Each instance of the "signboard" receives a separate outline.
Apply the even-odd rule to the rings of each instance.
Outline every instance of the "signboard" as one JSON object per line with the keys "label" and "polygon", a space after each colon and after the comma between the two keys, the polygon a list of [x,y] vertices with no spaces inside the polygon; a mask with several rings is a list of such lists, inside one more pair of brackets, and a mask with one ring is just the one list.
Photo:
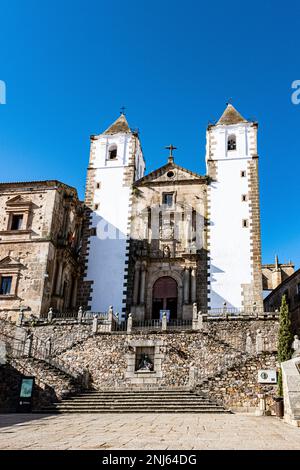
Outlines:
{"label": "signboard", "polygon": [[167,318],[167,322],[169,322],[170,318],[170,310],[160,310],[160,320],[161,322],[162,318],[164,315],[165,314]]}
{"label": "signboard", "polygon": [[258,373],[258,383],[272,384],[276,384],[277,382],[277,374],[276,370],[259,370]]}
{"label": "signboard", "polygon": [[32,399],[34,388],[34,384],[35,378],[33,377],[23,377],[21,383],[19,398],[19,400],[17,410],[19,412],[29,412],[31,411],[32,403]]}

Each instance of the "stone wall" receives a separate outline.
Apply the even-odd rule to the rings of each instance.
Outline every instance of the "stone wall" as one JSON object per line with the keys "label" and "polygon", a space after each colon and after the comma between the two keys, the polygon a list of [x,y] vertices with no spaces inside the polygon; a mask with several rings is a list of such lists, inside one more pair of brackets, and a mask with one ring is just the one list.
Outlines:
{"label": "stone wall", "polygon": [[252,412],[258,408],[259,400],[258,395],[263,394],[266,399],[266,411],[273,412],[274,406],[273,397],[277,396],[277,385],[267,384],[259,384],[257,380],[258,370],[263,369],[277,369],[277,359],[276,354],[268,353],[264,353],[250,359],[240,366],[231,369],[217,375],[213,378],[205,382],[202,386],[198,388],[199,392],[203,392],[210,396],[212,395],[217,401],[234,411],[239,411]]}
{"label": "stone wall", "polygon": [[[272,385],[259,385],[257,381],[258,369],[276,369],[276,348],[278,329],[278,321],[274,319],[230,320],[205,320],[202,331],[171,331],[127,334],[123,333],[100,333],[92,335],[92,326],[83,324],[38,326],[31,329],[35,337],[45,340],[51,338],[56,357],[79,372],[87,369],[90,374],[92,388],[99,390],[105,389],[164,388],[184,388],[189,389],[199,385],[201,392],[205,392],[232,409],[251,411],[258,406],[258,393],[266,393],[269,409],[277,387]],[[30,373],[39,377],[39,400],[43,402],[55,398],[59,398],[72,390],[72,379],[60,375],[57,370],[49,370],[46,365],[30,359],[23,358],[21,363],[13,366],[22,373],[22,367],[26,366]],[[143,347],[153,350],[154,371],[136,371],[137,362],[136,353]],[[191,370],[197,371],[192,382],[191,378]]]}
{"label": "stone wall", "polygon": [[79,391],[79,387],[74,383],[73,379],[53,368],[47,366],[43,363],[30,359],[25,358],[12,361],[0,368],[0,412],[16,412],[22,377],[31,376],[35,376],[35,384],[33,396],[33,409],[40,409],[41,406],[48,405],[68,395]]}

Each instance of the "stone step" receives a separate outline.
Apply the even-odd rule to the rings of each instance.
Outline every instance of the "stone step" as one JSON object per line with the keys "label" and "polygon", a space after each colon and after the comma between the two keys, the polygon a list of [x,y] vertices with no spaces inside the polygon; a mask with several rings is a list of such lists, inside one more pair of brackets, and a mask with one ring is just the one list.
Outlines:
{"label": "stone step", "polygon": [[217,406],[211,402],[204,402],[206,403],[198,402],[168,402],[162,403],[160,402],[148,404],[146,403],[126,403],[118,402],[104,403],[106,402],[94,403],[68,402],[62,401],[64,402],[56,402],[52,404],[58,407],[62,405],[68,407],[84,407],[86,408],[90,406],[97,407],[97,406],[102,407],[129,407],[127,406],[134,407],[149,407],[172,406],[181,407],[184,406]]}
{"label": "stone step", "polygon": [[140,409],[140,408],[132,410],[133,409],[111,409],[107,408],[99,409],[89,408],[88,410],[84,409],[72,409],[68,410],[53,408],[46,408],[41,410],[37,410],[34,412],[43,413],[59,414],[62,413],[84,413],[82,414],[89,413],[215,413],[229,413],[231,412],[222,408],[209,409],[203,408],[181,408],[168,409],[164,408],[160,409]]}
{"label": "stone step", "polygon": [[[113,405],[120,405],[125,406],[142,405],[149,402],[135,400],[129,401],[120,400],[110,401],[100,401],[102,400],[96,401],[64,400],[63,403],[71,406],[75,406],[79,405],[86,406],[102,405],[106,406]],[[212,402],[208,400],[203,401],[201,400],[185,400],[187,401],[179,400],[168,400],[163,402],[159,400],[151,400],[151,404],[156,405],[163,404],[178,405],[176,406],[184,405],[182,406],[189,405],[199,405],[197,404],[204,405],[210,405]]]}
{"label": "stone step", "polygon": [[149,391],[139,392],[129,392],[121,391],[119,392],[113,392],[111,393],[105,392],[82,393],[79,395],[84,396],[117,396],[121,395],[136,396],[170,396],[174,395],[187,396],[193,395],[193,393],[191,392],[176,392],[172,393],[162,392],[153,392]]}
{"label": "stone step", "polygon": [[62,401],[54,403],[50,406],[42,408],[41,412],[58,413],[67,413],[116,412],[152,412],[156,413],[171,412],[213,412],[222,413],[227,412],[224,407],[220,406],[208,397],[185,390],[180,391],[168,390],[153,391],[149,395],[148,391],[143,390],[135,391],[111,391],[107,390],[105,391],[97,391],[85,392],[78,395],[68,397]]}

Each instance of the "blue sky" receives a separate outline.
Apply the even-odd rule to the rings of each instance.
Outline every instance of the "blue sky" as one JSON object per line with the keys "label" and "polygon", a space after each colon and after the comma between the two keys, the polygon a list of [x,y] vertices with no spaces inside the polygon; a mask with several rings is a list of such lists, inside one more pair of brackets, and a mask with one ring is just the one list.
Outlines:
{"label": "blue sky", "polygon": [[216,119],[221,115],[229,97],[243,116],[259,120],[259,147],[263,262],[271,262],[277,252],[281,262],[291,259],[300,267],[299,175],[300,171],[300,144],[299,140],[300,106],[291,104],[292,82],[300,78],[299,31],[300,5],[294,2],[253,1],[245,4],[235,0],[228,2],[173,1],[59,0],[0,0],[1,13],[0,44],[0,79],[5,81],[7,88],[7,105],[0,105],[0,181],[58,179],[76,187],[82,198],[89,153],[89,135],[102,132],[118,116],[120,107],[125,104],[130,127],[139,128],[148,172],[165,163],[167,154],[163,147],[171,142],[177,146],[176,163],[195,171],[205,174],[205,132],[208,121]]}

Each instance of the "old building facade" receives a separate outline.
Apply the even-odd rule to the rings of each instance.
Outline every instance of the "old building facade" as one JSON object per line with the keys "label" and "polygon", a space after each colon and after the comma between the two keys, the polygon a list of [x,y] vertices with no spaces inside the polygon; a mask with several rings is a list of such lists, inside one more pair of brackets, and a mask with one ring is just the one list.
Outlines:
{"label": "old building facade", "polygon": [[264,297],[271,293],[271,291],[275,289],[285,280],[294,273],[294,264],[290,261],[287,263],[280,263],[277,255],[275,255],[275,264],[266,264],[262,265],[262,273],[263,287]]}
{"label": "old building facade", "polygon": [[289,276],[285,276],[283,281],[277,285],[265,299],[264,302],[264,306],[266,311],[274,310],[275,309],[279,310],[281,304],[282,298],[285,294],[289,309],[290,315],[294,332],[298,334],[300,333],[300,268]]}
{"label": "old building facade", "polygon": [[208,127],[206,153],[207,175],[201,176],[175,164],[171,145],[168,163],[145,177],[145,163],[138,134],[131,130],[123,113],[103,134],[92,136],[90,160],[88,170],[85,202],[88,222],[84,231],[83,255],[86,265],[81,294],[81,303],[93,311],[107,311],[109,305],[113,305],[116,312],[133,313],[137,320],[156,319],[165,311],[170,319],[191,319],[193,303],[202,311],[224,309],[252,309],[253,304],[262,308],[262,284],[257,141],[257,123],[245,119],[229,103],[219,121]]}
{"label": "old building facade", "polygon": [[0,183],[0,314],[8,318],[15,318],[22,309],[26,315],[41,316],[47,312],[50,306],[61,311],[75,308],[77,301],[77,292],[80,273],[79,253],[81,241],[81,230],[83,214],[82,205],[79,200],[75,189],[57,181],[43,181],[23,183]]}

